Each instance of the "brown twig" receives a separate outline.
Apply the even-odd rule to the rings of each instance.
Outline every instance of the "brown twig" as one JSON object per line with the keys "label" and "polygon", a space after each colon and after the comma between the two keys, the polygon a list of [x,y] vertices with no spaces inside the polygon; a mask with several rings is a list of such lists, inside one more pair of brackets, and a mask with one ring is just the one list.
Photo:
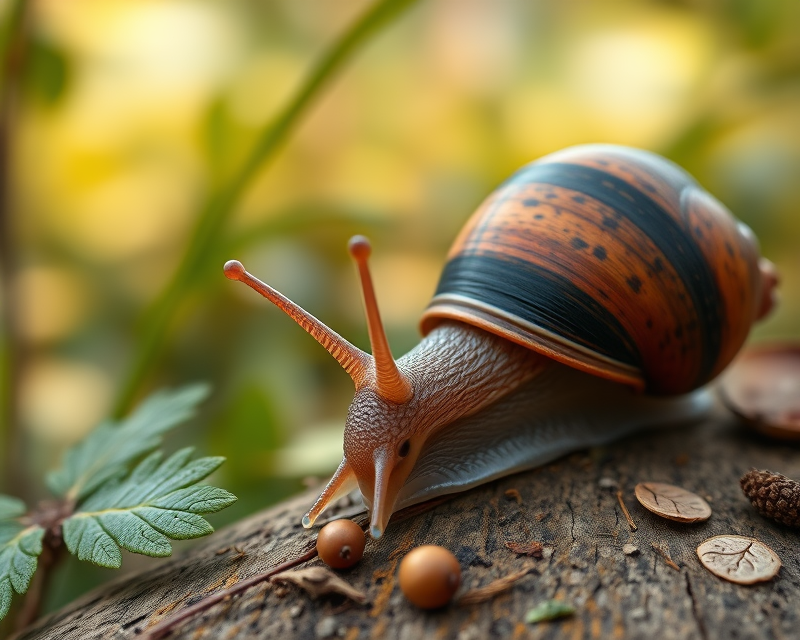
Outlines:
{"label": "brown twig", "polygon": [[471,589],[458,598],[458,604],[464,606],[482,603],[490,600],[511,588],[519,580],[536,569],[533,566],[502,577],[482,587]]}
{"label": "brown twig", "polygon": [[654,550],[664,559],[666,564],[677,571],[680,571],[680,566],[675,563],[672,559],[668,549],[664,543],[658,543],[654,542],[650,544]]}
{"label": "brown twig", "polygon": [[298,557],[288,560],[265,572],[250,577],[229,588],[207,597],[193,605],[181,610],[144,631],[141,637],[145,640],[157,640],[166,636],[182,623],[193,618],[218,603],[231,598],[245,591],[251,587],[270,580],[275,575],[311,560],[317,556],[316,546],[313,547]]}
{"label": "brown twig", "polygon": [[624,515],[630,527],[631,531],[637,531],[638,529],[625,505],[623,501],[622,494],[621,490],[616,492],[617,498]]}

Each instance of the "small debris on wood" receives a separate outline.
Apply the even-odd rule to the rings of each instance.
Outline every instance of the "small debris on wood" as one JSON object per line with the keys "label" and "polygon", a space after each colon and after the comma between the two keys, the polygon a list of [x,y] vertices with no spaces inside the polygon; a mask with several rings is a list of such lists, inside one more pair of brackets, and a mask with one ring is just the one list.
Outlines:
{"label": "small debris on wood", "polygon": [[618,484],[616,480],[612,478],[608,477],[603,477],[598,481],[598,485],[601,489],[612,490],[617,490]]}
{"label": "small debris on wood", "polygon": [[711,515],[712,511],[707,502],[700,496],[680,487],[664,483],[652,482],[644,482],[636,485],[635,494],[640,504],[650,511],[660,516],[677,522],[692,523],[707,520]]}
{"label": "small debris on wood", "polygon": [[640,554],[639,548],[632,544],[625,544],[622,549],[624,554],[628,556],[636,556]]}
{"label": "small debris on wood", "polygon": [[663,558],[666,564],[677,571],[680,571],[680,566],[678,565],[672,560],[667,543],[663,542],[652,542],[651,545],[654,550]]}
{"label": "small debris on wood", "polygon": [[321,619],[315,627],[315,634],[317,638],[322,639],[332,637],[338,634],[337,622],[335,618],[330,616]]}
{"label": "small debris on wood", "polygon": [[518,555],[525,555],[540,559],[543,557],[544,545],[540,542],[535,541],[525,542],[515,542],[506,542],[505,546]]}
{"label": "small debris on wood", "polygon": [[752,469],[741,477],[740,484],[744,493],[750,501],[753,507],[762,515],[780,523],[792,527],[800,527],[800,483],[781,474],[766,470]]}
{"label": "small debris on wood", "polygon": [[690,459],[689,455],[686,453],[682,453],[676,456],[674,460],[674,465],[682,467],[687,465]]}
{"label": "small debris on wood", "polygon": [[508,590],[518,581],[532,571],[533,567],[529,567],[520,571],[500,578],[482,587],[471,589],[458,598],[458,605],[471,605],[485,602]]}
{"label": "small debris on wood", "polygon": [[622,491],[617,491],[617,497],[619,504],[628,523],[631,531],[637,531],[638,529],[637,525],[634,522],[626,506],[623,501],[622,495]]}
{"label": "small debris on wood", "polygon": [[289,610],[289,614],[291,618],[298,618],[303,613],[304,609],[304,605],[301,601],[300,603],[293,605]]}
{"label": "small debris on wood", "polygon": [[504,495],[510,500],[515,500],[518,504],[522,505],[522,498],[520,493],[517,489],[513,488],[505,491]]}
{"label": "small debris on wood", "polygon": [[739,584],[751,584],[771,580],[778,572],[781,566],[781,561],[775,552],[765,544],[755,539],[736,535],[720,535],[707,539],[697,547],[697,555],[704,567],[720,578]]}
{"label": "small debris on wood", "polygon": [[573,615],[576,612],[574,607],[562,601],[556,600],[549,600],[539,604],[528,612],[525,617],[525,622],[532,624],[544,621],[552,620]]}
{"label": "small debris on wood", "polygon": [[326,594],[338,594],[360,603],[365,603],[367,599],[366,595],[353,587],[330,571],[322,567],[311,567],[282,573],[272,577],[272,581],[292,583],[302,588],[315,599]]}

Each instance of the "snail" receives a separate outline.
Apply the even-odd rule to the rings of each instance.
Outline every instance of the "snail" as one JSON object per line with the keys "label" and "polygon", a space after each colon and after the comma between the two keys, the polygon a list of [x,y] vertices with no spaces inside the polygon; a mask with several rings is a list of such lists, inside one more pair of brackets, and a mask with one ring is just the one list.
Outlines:
{"label": "snail", "polygon": [[363,352],[278,292],[249,274],[238,260],[224,264],[226,277],[246,283],[289,315],[337,360],[354,381],[355,393],[345,424],[342,463],[302,521],[309,528],[328,505],[358,487],[369,512],[371,537],[380,538],[393,511],[439,495],[461,491],[496,478],[539,465],[572,450],[608,442],[636,430],[695,419],[709,410],[710,396],[704,387],[723,370],[741,347],[752,324],[774,307],[778,278],[773,264],[761,257],[754,234],[680,167],[654,153],[613,145],[583,145],[550,154],[520,169],[486,199],[455,239],[434,296],[421,319],[422,342],[395,362],[383,329],[367,263],[371,249],[367,239],[356,235],[348,245],[361,281],[372,355]]}

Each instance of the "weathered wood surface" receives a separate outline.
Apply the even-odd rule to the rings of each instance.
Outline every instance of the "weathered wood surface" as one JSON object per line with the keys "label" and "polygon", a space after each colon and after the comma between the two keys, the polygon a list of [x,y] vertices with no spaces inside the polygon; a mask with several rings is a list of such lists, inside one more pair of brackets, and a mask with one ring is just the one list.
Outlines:
{"label": "weathered wood surface", "polygon": [[[341,576],[369,595],[369,605],[352,604],[333,597],[314,601],[295,587],[257,586],[177,628],[174,638],[316,638],[320,637],[421,639],[426,638],[686,638],[800,638],[800,533],[765,520],[750,507],[738,485],[739,476],[753,465],[800,478],[800,448],[760,438],[722,416],[703,425],[636,436],[612,446],[574,454],[538,470],[506,478],[461,495],[422,514],[391,525],[380,543],[369,542],[363,562]],[[152,625],[204,597],[309,549],[315,535],[299,527],[300,518],[314,496],[307,494],[274,507],[216,534],[187,554],[165,562],[159,569],[114,583],[52,615],[19,636],[20,640],[53,639],[135,638]],[[491,602],[470,606],[455,605],[433,613],[416,610],[404,598],[395,580],[398,563],[407,550],[422,543],[440,544],[454,551],[462,564],[465,587],[479,586],[529,565],[533,571]],[[757,537],[778,553],[784,565],[774,582],[742,587],[716,578],[700,565],[694,550],[703,539],[725,532]],[[706,495],[714,511],[710,521],[690,526],[664,520],[644,510],[635,500],[632,487],[642,480],[668,481]],[[529,626],[522,619],[533,605],[550,598],[561,598],[577,607],[572,618]],[[504,542],[538,540],[547,546],[543,560],[516,556]],[[617,482],[639,531],[630,530],[605,477]],[[651,545],[666,547],[680,571],[670,567]],[[621,548],[630,542],[642,550],[638,556],[625,556]],[[504,495],[510,488],[519,490],[521,503]],[[245,554],[239,556],[235,550],[219,551],[235,545]]]}

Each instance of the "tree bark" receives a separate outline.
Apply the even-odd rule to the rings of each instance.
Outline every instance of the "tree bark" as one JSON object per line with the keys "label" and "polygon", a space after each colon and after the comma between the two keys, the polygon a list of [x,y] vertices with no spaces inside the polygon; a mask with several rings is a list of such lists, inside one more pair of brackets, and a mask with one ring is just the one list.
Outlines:
{"label": "tree bark", "polygon": [[[798,558],[798,531],[768,521],[756,513],[739,488],[739,477],[751,467],[769,469],[800,479],[798,448],[755,435],[722,413],[702,425],[638,435],[612,445],[573,454],[541,468],[492,482],[392,524],[379,542],[369,541],[362,562],[339,575],[369,597],[364,606],[330,595],[314,600],[296,587],[262,583],[176,626],[172,638],[305,638],[342,637],[346,639],[501,638],[665,638],[708,640],[714,638],[796,638],[800,628],[800,562]],[[302,529],[299,519],[317,495],[312,492],[275,506],[215,534],[189,552],[152,571],[115,582],[40,621],[18,636],[19,640],[49,639],[74,640],[135,638],[159,622],[208,596],[310,550],[316,534]],[[489,602],[466,606],[455,603],[436,612],[421,612],[406,601],[395,579],[398,565],[406,551],[420,544],[438,544],[453,551],[462,565],[462,592],[530,567],[530,572]],[[706,538],[726,533],[755,537],[770,546],[781,558],[783,567],[773,581],[746,587],[718,579],[701,566],[694,549]],[[713,510],[710,520],[690,526],[661,518],[640,507],[632,490],[639,481],[660,481],[679,485],[706,497]],[[526,612],[542,601],[556,598],[576,607],[572,617],[533,625],[523,622]],[[514,554],[505,542],[543,542],[543,559]],[[638,529],[632,532],[616,498],[618,489]],[[636,545],[639,555],[624,555],[624,544]],[[670,567],[664,553],[680,568]]]}

